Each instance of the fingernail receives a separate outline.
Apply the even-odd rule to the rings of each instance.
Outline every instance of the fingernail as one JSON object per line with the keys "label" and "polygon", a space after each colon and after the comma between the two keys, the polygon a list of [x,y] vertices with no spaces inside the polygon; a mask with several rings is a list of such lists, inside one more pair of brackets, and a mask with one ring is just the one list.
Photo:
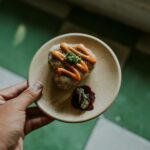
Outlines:
{"label": "fingernail", "polygon": [[43,85],[41,83],[37,82],[36,82],[31,86],[31,90],[35,92],[39,92],[43,89]]}

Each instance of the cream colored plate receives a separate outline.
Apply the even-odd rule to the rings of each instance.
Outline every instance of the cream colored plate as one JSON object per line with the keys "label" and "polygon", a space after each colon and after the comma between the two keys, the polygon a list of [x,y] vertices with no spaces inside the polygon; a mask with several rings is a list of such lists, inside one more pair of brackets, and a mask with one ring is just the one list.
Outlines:
{"label": "cream colored plate", "polygon": [[[115,55],[112,51],[110,47],[109,47],[103,42],[99,39],[89,35],[77,33],[72,33],[68,34],[65,34],[57,37],[49,41],[38,50],[33,59],[30,66],[29,75],[29,85],[36,81],[41,81],[44,86],[42,97],[37,102],[38,106],[47,114],[59,120],[66,122],[80,122],[88,120],[94,118],[99,115],[103,113],[112,103],[116,97],[118,93],[120,87],[121,79],[121,73],[119,64],[117,59]],[[94,103],[94,109],[91,111],[81,111],[72,107],[70,99],[72,92],[71,90],[66,91],[58,89],[54,84],[52,80],[52,76],[49,68],[48,61],[48,55],[49,49],[54,45],[63,42],[70,43],[74,44],[83,43],[87,48],[91,49],[97,58],[97,62],[95,68],[87,79],[84,84],[90,86],[96,95],[96,99]]]}

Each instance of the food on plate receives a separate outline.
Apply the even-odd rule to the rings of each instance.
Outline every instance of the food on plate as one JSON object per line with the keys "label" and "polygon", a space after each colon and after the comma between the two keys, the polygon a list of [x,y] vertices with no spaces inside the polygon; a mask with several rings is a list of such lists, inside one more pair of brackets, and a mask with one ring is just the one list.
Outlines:
{"label": "food on plate", "polygon": [[64,42],[65,43],[57,44],[59,45],[54,45],[50,50],[48,58],[48,61],[53,71],[54,75],[54,81],[59,88],[64,89],[69,89],[74,87],[80,84],[89,74],[94,68],[94,67],[96,63],[96,58],[92,51],[90,50],[82,44],[68,44]]}
{"label": "food on plate", "polygon": [[73,106],[78,109],[83,110],[92,110],[94,108],[93,105],[93,104],[95,100],[95,94],[91,89],[89,86],[78,86],[78,88],[77,86],[73,92],[72,99],[71,98],[72,104]]}

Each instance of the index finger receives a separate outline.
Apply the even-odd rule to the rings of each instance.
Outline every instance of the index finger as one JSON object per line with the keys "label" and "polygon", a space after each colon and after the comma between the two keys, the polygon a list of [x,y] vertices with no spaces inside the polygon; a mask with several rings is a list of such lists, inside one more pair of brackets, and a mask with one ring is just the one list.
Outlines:
{"label": "index finger", "polygon": [[1,96],[6,100],[8,100],[16,97],[22,92],[26,89],[27,89],[27,81],[24,81],[24,82],[11,86],[0,90],[0,96]]}

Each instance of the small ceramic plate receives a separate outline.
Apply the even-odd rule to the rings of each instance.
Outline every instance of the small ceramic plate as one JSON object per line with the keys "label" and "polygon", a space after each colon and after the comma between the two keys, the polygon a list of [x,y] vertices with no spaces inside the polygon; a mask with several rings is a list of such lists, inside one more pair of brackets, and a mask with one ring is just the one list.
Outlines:
{"label": "small ceramic plate", "polygon": [[[31,63],[29,73],[29,83],[30,85],[37,81],[41,81],[44,86],[42,97],[37,101],[37,105],[41,108],[42,111],[56,119],[61,121],[68,122],[80,122],[89,120],[96,117],[104,112],[112,103],[116,97],[118,93],[120,87],[121,81],[121,73],[120,66],[117,59],[115,55],[109,46],[99,39],[95,37],[89,35],[77,33],[69,33],[71,34],[66,34],[56,37],[49,41],[40,48],[35,55]],[[95,93],[96,97],[94,104],[94,109],[90,111],[82,111],[74,108],[71,104],[71,100],[72,90],[62,90],[56,87],[53,81],[52,76],[48,63],[48,57],[49,49],[54,45],[61,43],[64,42],[74,44],[82,43],[88,48],[93,51],[97,58],[97,62],[94,69],[82,85],[86,85],[90,86]]]}

